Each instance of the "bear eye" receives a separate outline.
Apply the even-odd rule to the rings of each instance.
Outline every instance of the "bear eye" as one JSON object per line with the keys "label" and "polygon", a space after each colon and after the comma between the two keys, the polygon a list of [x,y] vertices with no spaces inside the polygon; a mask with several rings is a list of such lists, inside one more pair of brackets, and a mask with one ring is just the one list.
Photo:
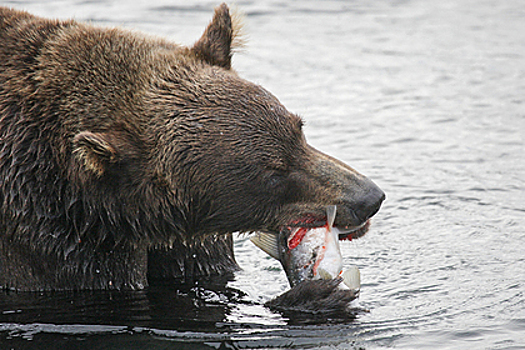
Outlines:
{"label": "bear eye", "polygon": [[274,189],[276,189],[284,184],[285,178],[285,174],[281,172],[275,171],[273,171],[270,175],[267,180],[267,184],[269,188]]}

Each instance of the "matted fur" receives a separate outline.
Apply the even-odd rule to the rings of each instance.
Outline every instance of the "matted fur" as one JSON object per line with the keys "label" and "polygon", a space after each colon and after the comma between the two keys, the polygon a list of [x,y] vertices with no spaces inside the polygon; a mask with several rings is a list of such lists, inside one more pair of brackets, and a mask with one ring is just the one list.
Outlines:
{"label": "matted fur", "polygon": [[276,98],[263,88],[240,78],[231,68],[232,49],[237,45],[240,21],[231,17],[225,4],[216,9],[213,19],[193,47],[185,47],[164,40],[118,28],[103,28],[75,21],[50,20],[0,6],[0,286],[19,290],[127,288],[144,288],[150,278],[183,278],[201,274],[222,273],[236,269],[230,233],[262,230],[277,231],[282,225],[307,215],[322,216],[326,205],[338,205],[337,225],[358,225],[376,212],[384,195],[372,182],[346,165],[308,146],[301,129],[301,119],[284,108]]}

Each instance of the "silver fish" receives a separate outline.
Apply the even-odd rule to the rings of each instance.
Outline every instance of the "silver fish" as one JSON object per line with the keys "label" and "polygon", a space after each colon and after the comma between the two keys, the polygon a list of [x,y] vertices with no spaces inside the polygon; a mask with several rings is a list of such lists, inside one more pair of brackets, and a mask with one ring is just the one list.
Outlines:
{"label": "silver fish", "polygon": [[336,214],[336,206],[328,206],[326,210],[326,224],[319,227],[284,227],[280,233],[257,233],[250,239],[254,244],[273,258],[279,260],[284,269],[290,284],[292,288],[306,280],[343,278],[344,284],[341,284],[341,288],[359,291],[360,287],[360,275],[358,267],[352,267],[343,273],[342,257],[339,244],[339,238],[344,232],[333,226]]}

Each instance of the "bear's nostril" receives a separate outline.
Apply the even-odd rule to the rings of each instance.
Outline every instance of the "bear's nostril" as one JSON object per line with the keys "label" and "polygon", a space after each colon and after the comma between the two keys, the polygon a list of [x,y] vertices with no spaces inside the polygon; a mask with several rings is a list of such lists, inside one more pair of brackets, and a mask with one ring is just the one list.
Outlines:
{"label": "bear's nostril", "polygon": [[380,208],[382,203],[386,197],[383,191],[377,187],[373,188],[357,202],[354,208],[355,215],[358,217],[359,221],[364,222],[373,216],[378,212]]}

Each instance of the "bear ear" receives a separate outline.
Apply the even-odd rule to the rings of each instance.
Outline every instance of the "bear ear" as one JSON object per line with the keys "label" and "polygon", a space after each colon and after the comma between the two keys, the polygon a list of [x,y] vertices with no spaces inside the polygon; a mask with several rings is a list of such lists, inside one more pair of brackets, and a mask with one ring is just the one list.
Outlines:
{"label": "bear ear", "polygon": [[202,36],[194,45],[191,50],[199,58],[212,65],[219,66],[227,69],[231,69],[231,58],[236,45],[242,46],[242,41],[239,37],[240,23],[240,19],[236,16],[232,17],[227,5],[223,3],[215,9],[215,13],[211,22],[205,30]]}
{"label": "bear ear", "polygon": [[109,164],[117,162],[118,158],[118,153],[116,149],[112,144],[107,133],[96,133],[84,131],[86,132],[81,132],[74,137],[73,144],[73,151],[76,156],[84,166],[88,170],[99,176],[103,175]]}

